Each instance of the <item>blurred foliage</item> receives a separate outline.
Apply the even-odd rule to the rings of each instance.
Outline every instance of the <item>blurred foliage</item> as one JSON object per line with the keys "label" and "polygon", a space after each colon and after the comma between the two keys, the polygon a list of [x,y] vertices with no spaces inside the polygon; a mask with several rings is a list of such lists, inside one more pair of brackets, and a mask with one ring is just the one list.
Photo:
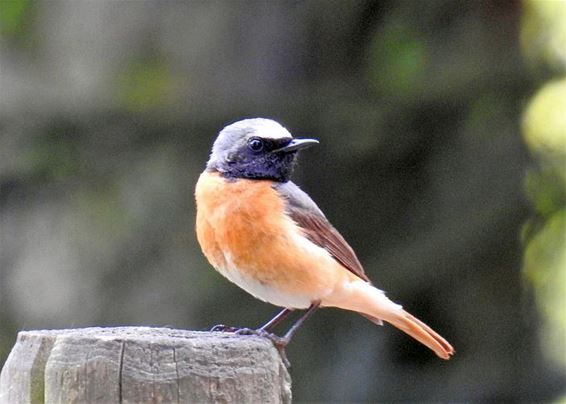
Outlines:
{"label": "blurred foliage", "polygon": [[62,181],[67,180],[70,176],[80,174],[80,163],[79,158],[80,138],[74,135],[75,128],[69,127],[56,126],[51,128],[33,141],[33,145],[26,154],[21,157],[25,167],[29,167],[29,174],[46,181]]}
{"label": "blurred foliage", "polygon": [[157,107],[164,108],[170,107],[175,100],[176,90],[180,84],[176,82],[169,70],[162,60],[153,57],[153,59],[134,63],[128,66],[118,77],[118,85],[117,89],[122,105],[128,110],[134,112],[143,111]]}
{"label": "blurred foliage", "polygon": [[543,350],[552,361],[566,368],[566,75],[566,2],[558,2],[525,0],[521,41],[525,56],[531,64],[544,67],[558,75],[539,89],[525,110],[523,120],[523,136],[529,149],[536,159],[536,164],[527,173],[525,184],[527,196],[535,208],[535,215],[524,227],[526,246],[524,260],[524,268],[527,278],[534,287],[538,304],[544,316],[541,343]]}
{"label": "blurred foliage", "polygon": [[525,268],[527,277],[534,287],[537,295],[537,301],[545,317],[545,326],[542,331],[541,343],[543,350],[553,362],[566,366],[565,350],[566,336],[566,316],[565,312],[566,302],[566,239],[565,235],[566,223],[566,209],[562,209],[549,217],[545,222],[543,227],[535,233],[529,241],[525,251]]}
{"label": "blurred foliage", "polygon": [[368,67],[371,74],[370,80],[376,90],[384,91],[389,95],[401,96],[417,92],[422,86],[427,55],[426,48],[420,36],[409,25],[393,20],[373,36],[368,51],[370,64]]}
{"label": "blurred foliage", "polygon": [[566,190],[564,184],[563,173],[560,166],[549,164],[545,167],[530,168],[525,177],[525,186],[526,194],[533,205],[538,217],[545,218],[551,217],[552,215],[561,211],[565,205],[566,201]]}
{"label": "blurred foliage", "polygon": [[523,14],[521,28],[521,43],[523,51],[527,60],[531,65],[536,66],[559,73],[564,73],[566,70],[566,23],[566,6],[564,1],[542,0],[523,0]]}
{"label": "blurred foliage", "polygon": [[531,151],[541,157],[541,160],[545,160],[545,164],[552,163],[556,168],[556,172],[562,175],[564,181],[566,184],[566,173],[564,170],[566,163],[566,77],[547,83],[537,93],[531,101],[525,113],[523,131],[525,139]]}
{"label": "blurred foliage", "polygon": [[31,2],[28,0],[2,0],[0,3],[0,34],[6,35],[8,36],[17,34],[20,29],[24,26],[23,22]]}

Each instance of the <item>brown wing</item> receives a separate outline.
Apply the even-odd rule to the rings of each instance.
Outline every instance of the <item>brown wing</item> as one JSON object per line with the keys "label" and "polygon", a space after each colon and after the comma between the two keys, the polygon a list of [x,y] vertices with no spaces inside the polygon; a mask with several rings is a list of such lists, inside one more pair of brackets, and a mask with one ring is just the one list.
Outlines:
{"label": "brown wing", "polygon": [[347,269],[365,281],[370,282],[361,264],[353,250],[341,235],[329,222],[312,199],[297,186],[290,181],[283,184],[278,184],[274,187],[287,201],[287,211],[290,216],[303,231],[306,237],[312,242],[325,249],[339,262]]}
{"label": "brown wing", "polygon": [[312,215],[298,210],[290,209],[289,212],[291,217],[303,230],[307,238],[314,243],[324,248],[338,261],[346,268],[365,281],[370,282],[369,278],[365,274],[364,270],[355,253],[338,231],[324,218]]}

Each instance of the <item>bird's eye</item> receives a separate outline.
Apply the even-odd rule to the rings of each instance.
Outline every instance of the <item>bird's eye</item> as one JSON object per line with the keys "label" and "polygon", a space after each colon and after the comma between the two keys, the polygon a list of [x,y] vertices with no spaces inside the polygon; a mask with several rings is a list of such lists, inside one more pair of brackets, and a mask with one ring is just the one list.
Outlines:
{"label": "bird's eye", "polygon": [[257,138],[250,138],[248,141],[248,146],[252,151],[257,152],[258,152],[262,150],[264,146],[264,142],[261,139]]}

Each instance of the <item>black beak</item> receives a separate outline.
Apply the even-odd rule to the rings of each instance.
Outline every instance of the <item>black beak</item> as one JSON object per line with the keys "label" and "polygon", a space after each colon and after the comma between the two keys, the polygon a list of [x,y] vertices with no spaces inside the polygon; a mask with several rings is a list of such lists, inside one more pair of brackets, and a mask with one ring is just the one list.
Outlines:
{"label": "black beak", "polygon": [[302,138],[297,138],[291,140],[287,145],[272,151],[275,153],[282,152],[288,153],[286,152],[291,152],[303,149],[314,145],[319,143],[319,141],[315,139]]}

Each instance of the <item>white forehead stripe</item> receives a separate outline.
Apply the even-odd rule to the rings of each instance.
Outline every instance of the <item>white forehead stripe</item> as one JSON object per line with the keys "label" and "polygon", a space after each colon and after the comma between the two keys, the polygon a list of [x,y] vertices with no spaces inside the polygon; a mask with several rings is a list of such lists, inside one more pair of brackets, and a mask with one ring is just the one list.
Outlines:
{"label": "white forehead stripe", "polygon": [[278,123],[272,120],[263,119],[254,126],[254,131],[253,135],[264,138],[275,139],[292,138],[292,136],[287,129],[282,126]]}

